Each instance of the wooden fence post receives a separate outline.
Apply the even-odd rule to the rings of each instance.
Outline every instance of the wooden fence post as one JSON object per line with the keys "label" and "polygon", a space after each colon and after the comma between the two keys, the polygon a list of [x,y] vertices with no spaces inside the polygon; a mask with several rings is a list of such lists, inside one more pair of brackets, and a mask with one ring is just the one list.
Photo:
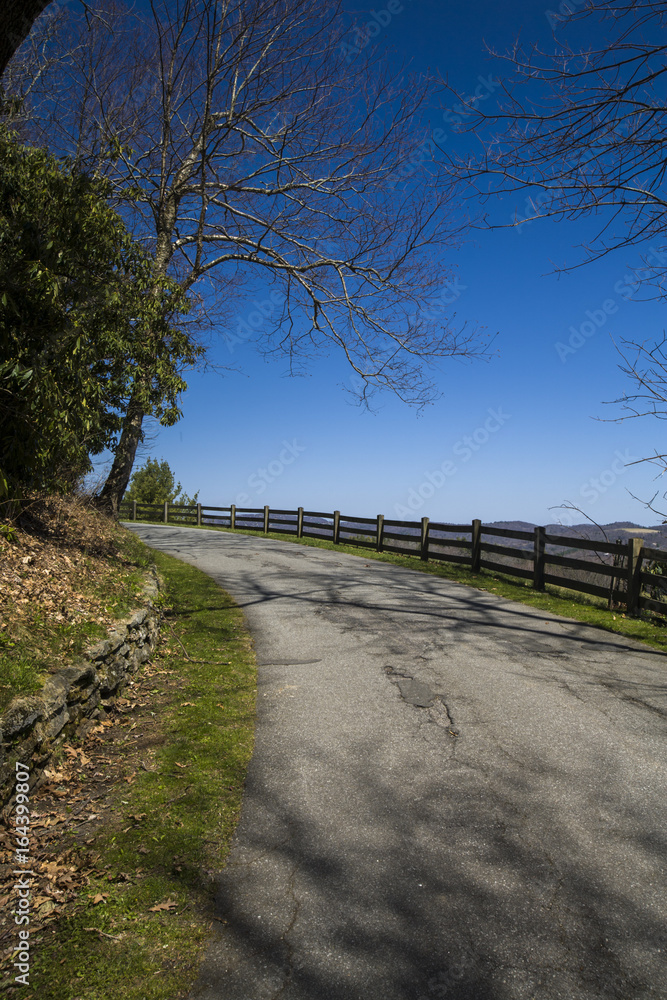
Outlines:
{"label": "wooden fence post", "polygon": [[471,573],[479,573],[481,566],[481,519],[472,519],[472,536],[471,559]]}
{"label": "wooden fence post", "polygon": [[421,521],[421,535],[420,558],[425,561],[428,560],[429,540],[429,518],[425,517]]}
{"label": "wooden fence post", "polygon": [[[613,556],[612,567],[619,572],[610,577],[608,603],[608,610],[614,610],[614,598],[615,588],[618,596],[618,582],[624,578],[624,570],[623,566],[625,558],[623,554],[616,552]],[[617,544],[622,545],[622,540],[617,539]]]}
{"label": "wooden fence post", "polygon": [[340,532],[340,511],[334,511],[333,532],[333,544],[339,544]]}
{"label": "wooden fence post", "polygon": [[638,603],[641,590],[641,578],[640,578],[642,558],[641,552],[644,544],[644,540],[637,538],[628,539],[627,546],[627,614],[632,615],[637,615],[639,611]]}
{"label": "wooden fence post", "polygon": [[376,540],[376,547],[378,552],[382,552],[383,550],[384,519],[384,515],[379,514],[377,517]]}
{"label": "wooden fence post", "polygon": [[163,519],[164,523],[168,523],[168,513],[169,503],[165,501],[164,504]]}
{"label": "wooden fence post", "polygon": [[534,571],[533,588],[537,590],[544,591],[545,587],[545,537],[546,531],[545,527],[540,526],[536,526],[534,530]]}
{"label": "wooden fence post", "polygon": [[303,521],[304,511],[303,507],[299,507],[297,513],[297,538],[303,538]]}
{"label": "wooden fence post", "polygon": [[133,501],[132,502],[132,512],[131,519],[136,522],[137,516],[137,501],[135,500]]}
{"label": "wooden fence post", "polygon": [[230,508],[230,526],[233,531],[236,527],[236,507],[233,503]]}
{"label": "wooden fence post", "polygon": [[197,526],[201,526],[202,518],[202,505],[199,503],[197,503]]}
{"label": "wooden fence post", "polygon": [[269,528],[269,514],[270,510],[269,506],[264,505],[264,534],[268,534]]}

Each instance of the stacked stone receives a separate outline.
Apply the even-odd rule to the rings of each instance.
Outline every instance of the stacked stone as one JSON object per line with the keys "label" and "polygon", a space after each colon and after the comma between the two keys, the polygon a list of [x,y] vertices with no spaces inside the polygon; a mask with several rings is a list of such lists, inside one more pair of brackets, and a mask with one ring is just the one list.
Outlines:
{"label": "stacked stone", "polygon": [[74,736],[82,736],[99,721],[106,718],[107,711],[140,665],[150,658],[159,633],[160,614],[152,603],[158,591],[157,577],[155,572],[146,587],[147,607],[139,611],[126,623],[118,627],[108,638],[89,649],[79,663],[62,670],[47,679],[41,691],[36,695],[15,697],[0,718],[0,808],[4,808],[13,794],[16,760],[29,765],[32,786],[39,783],[43,769],[57,746]]}

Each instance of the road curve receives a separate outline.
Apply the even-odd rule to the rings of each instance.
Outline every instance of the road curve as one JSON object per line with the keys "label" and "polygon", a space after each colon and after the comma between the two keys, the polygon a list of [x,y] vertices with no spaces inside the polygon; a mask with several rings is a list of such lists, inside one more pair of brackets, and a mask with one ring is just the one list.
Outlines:
{"label": "road curve", "polygon": [[666,867],[667,811],[667,657],[649,647],[479,591],[389,564],[269,539],[173,527],[131,524],[146,543],[201,568],[234,596],[246,614],[259,662],[257,738],[232,853],[220,880],[217,904],[221,920],[190,1000],[645,1000],[667,997]]}

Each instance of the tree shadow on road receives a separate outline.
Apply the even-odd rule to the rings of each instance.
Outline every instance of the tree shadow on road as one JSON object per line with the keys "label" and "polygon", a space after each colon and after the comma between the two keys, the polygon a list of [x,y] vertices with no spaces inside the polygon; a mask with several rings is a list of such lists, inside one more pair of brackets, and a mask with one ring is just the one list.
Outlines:
{"label": "tree shadow on road", "polygon": [[[341,658],[317,662],[307,642],[294,666],[268,643],[264,676],[269,694],[275,670],[310,692],[317,673],[344,694],[284,716],[275,702],[261,710],[240,825],[218,892],[218,930],[191,996],[195,1000],[560,1000],[666,1000],[664,897],[667,817],[661,789],[664,701],[667,685],[661,652],[443,580],[383,564],[365,565],[314,549],[297,578],[278,564],[234,572],[234,595],[252,623],[257,609],[288,602],[292,622],[311,614],[341,640]],[[490,721],[462,711],[464,725],[453,728],[445,702],[456,675],[445,668],[453,659],[472,685],[500,685],[526,692],[526,715]],[[390,647],[396,664],[431,684],[444,714],[406,702],[383,670]],[[226,587],[223,569],[201,557],[201,538],[178,532],[169,551],[194,562]],[[374,722],[375,702],[359,714],[356,680],[373,693],[383,683],[381,727]],[[572,739],[540,747],[517,729],[541,726],[555,738],[561,727]],[[224,536],[224,552],[244,556],[246,539]],[[353,646],[364,651],[364,678],[357,674],[359,659],[344,658]],[[583,728],[598,713],[601,721],[600,736]],[[331,557],[345,568],[332,574]],[[434,662],[440,671],[442,690],[436,685]]]}

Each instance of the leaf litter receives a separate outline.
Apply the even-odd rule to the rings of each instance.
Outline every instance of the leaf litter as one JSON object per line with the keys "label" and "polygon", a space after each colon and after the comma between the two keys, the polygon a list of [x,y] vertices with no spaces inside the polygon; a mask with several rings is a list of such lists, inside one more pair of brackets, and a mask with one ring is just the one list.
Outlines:
{"label": "leaf litter", "polygon": [[[135,884],[147,874],[143,869],[111,875],[100,867],[100,856],[94,852],[95,832],[102,827],[119,826],[125,823],[138,827],[146,821],[147,813],[119,813],[118,791],[121,782],[135,783],[138,764],[145,770],[156,770],[153,746],[161,741],[156,715],[152,716],[148,706],[157,707],[160,698],[149,694],[157,674],[168,674],[147,662],[131,681],[133,698],[119,698],[107,717],[90,728],[81,743],[72,742],[62,745],[43,773],[43,777],[30,795],[30,820],[31,900],[30,923],[31,940],[39,943],[45,930],[58,921],[87,907],[98,908],[105,905],[108,894],[90,890],[102,877],[123,884]],[[12,810],[9,806],[0,815],[0,905],[0,968],[7,970],[16,951],[16,928],[13,912],[17,904],[14,843],[11,824]],[[148,908],[151,913],[171,913],[178,904],[169,899]],[[127,738],[137,726],[137,717],[141,724],[142,737],[128,744]],[[115,941],[122,941],[122,935],[110,935],[98,928],[88,927],[90,931]],[[141,845],[137,853],[146,855],[149,851]]]}

